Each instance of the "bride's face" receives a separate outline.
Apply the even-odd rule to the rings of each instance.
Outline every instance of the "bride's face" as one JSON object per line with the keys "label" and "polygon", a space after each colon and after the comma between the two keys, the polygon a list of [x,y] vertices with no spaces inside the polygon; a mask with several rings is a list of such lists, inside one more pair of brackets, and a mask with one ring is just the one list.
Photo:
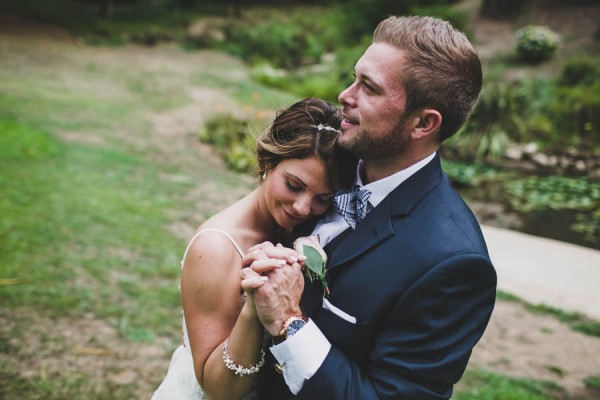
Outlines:
{"label": "bride's face", "polygon": [[331,183],[327,175],[325,163],[321,158],[314,156],[303,159],[290,159],[282,161],[273,170],[269,172],[263,184],[266,203],[269,211],[277,223],[284,228],[291,228],[311,218],[325,213],[331,204],[334,193]]}

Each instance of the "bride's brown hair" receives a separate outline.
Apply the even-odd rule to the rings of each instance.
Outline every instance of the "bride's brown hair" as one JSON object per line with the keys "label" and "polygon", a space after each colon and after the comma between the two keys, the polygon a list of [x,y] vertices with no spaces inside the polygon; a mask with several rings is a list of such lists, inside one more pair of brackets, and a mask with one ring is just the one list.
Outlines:
{"label": "bride's brown hair", "polygon": [[288,159],[301,159],[313,156],[317,156],[325,162],[333,187],[337,190],[351,186],[354,180],[357,161],[356,157],[336,146],[337,140],[341,132],[340,127],[342,118],[340,110],[333,104],[316,98],[306,98],[285,109],[279,110],[273,122],[262,134],[258,139],[256,144],[257,162],[257,176],[261,177],[267,172],[273,169],[282,161]]}

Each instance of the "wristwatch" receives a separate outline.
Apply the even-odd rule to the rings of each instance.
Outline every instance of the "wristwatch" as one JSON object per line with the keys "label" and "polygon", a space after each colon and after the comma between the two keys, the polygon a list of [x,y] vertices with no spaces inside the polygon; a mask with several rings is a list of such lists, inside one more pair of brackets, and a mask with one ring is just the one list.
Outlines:
{"label": "wristwatch", "polygon": [[304,315],[300,316],[294,316],[290,317],[283,323],[283,327],[279,335],[285,340],[297,333],[301,328],[305,326],[309,319]]}

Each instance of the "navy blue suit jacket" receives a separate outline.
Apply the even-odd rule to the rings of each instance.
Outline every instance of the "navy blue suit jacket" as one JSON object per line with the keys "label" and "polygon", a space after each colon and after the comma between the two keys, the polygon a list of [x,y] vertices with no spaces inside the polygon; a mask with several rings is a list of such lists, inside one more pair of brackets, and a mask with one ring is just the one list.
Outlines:
{"label": "navy blue suit jacket", "polygon": [[[351,323],[322,307],[322,289],[319,284],[307,282],[301,305],[332,344],[332,349],[313,377],[305,382],[297,398],[315,400],[348,399],[446,399],[451,396],[453,386],[464,372],[472,349],[482,335],[490,317],[495,301],[496,277],[479,225],[472,213],[450,184],[437,155],[431,162],[400,185],[366,216],[355,230],[343,233],[328,246],[328,279],[331,292],[328,299],[334,306],[355,317],[357,323]],[[259,378],[259,399],[284,399],[293,397],[283,380],[283,376],[267,366]]]}

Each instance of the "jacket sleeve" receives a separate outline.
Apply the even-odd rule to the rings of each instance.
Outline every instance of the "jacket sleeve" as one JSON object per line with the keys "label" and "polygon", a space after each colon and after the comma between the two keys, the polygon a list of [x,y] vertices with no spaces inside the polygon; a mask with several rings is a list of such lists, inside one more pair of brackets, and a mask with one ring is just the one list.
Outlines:
{"label": "jacket sleeve", "polygon": [[461,254],[443,261],[431,268],[402,294],[392,308],[375,337],[366,365],[360,365],[334,346],[314,376],[305,382],[298,396],[302,399],[448,399],[452,394],[452,387],[462,376],[473,348],[483,334],[494,306],[496,290],[496,274],[489,260],[479,254]]}

